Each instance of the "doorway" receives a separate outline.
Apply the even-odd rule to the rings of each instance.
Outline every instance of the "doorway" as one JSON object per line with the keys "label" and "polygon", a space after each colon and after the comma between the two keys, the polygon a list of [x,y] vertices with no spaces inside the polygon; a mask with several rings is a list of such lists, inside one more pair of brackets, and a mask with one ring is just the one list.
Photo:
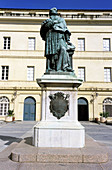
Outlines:
{"label": "doorway", "polygon": [[88,121],[89,120],[88,107],[88,102],[86,98],[79,98],[78,101],[78,121]]}
{"label": "doorway", "polygon": [[24,104],[24,115],[23,120],[28,121],[33,121],[34,120],[35,122],[36,112],[36,102],[34,98],[30,97],[29,97],[25,99]]}

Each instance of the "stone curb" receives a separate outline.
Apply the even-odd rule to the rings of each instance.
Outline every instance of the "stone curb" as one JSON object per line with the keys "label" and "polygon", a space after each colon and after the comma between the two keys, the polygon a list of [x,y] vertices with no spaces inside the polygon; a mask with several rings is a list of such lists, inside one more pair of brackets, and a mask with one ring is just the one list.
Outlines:
{"label": "stone curb", "polygon": [[8,160],[9,158],[7,157],[10,157],[10,153],[12,152],[15,147],[16,149],[16,147],[18,144],[18,142],[14,142],[12,143],[2,151],[0,153],[0,160]]}
{"label": "stone curb", "polygon": [[17,162],[24,162],[28,163],[29,162],[48,163],[103,163],[108,161],[108,154],[105,147],[101,146],[88,136],[86,136],[86,146],[83,148],[78,149],[72,148],[40,148],[29,145],[25,143],[25,140],[22,140],[17,146],[14,150],[12,150],[11,156],[11,160]]}

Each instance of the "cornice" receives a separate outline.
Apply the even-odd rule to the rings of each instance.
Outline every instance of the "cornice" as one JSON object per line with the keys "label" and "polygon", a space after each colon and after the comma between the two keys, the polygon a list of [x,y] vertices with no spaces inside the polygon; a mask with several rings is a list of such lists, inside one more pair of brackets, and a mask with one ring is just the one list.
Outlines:
{"label": "cornice", "polygon": [[[112,19],[112,10],[58,10],[60,15],[68,21],[74,21],[72,20],[81,21],[111,21]],[[0,20],[8,20],[6,19],[13,20],[24,20],[28,21],[28,20],[33,21],[42,20],[40,21],[47,19],[49,16],[49,10],[34,10],[28,9],[24,10],[20,9],[0,9]]]}

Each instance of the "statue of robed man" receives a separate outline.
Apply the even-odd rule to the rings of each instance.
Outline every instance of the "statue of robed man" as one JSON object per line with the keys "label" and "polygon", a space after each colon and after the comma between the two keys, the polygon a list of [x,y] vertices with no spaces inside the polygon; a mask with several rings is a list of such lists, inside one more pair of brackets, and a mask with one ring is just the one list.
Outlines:
{"label": "statue of robed man", "polygon": [[73,71],[72,67],[70,63],[70,59],[68,51],[70,50],[74,51],[75,49],[74,45],[70,42],[70,36],[71,34],[67,28],[66,23],[64,19],[58,15],[57,10],[56,8],[51,8],[49,12],[50,18],[44,21],[41,26],[40,34],[42,38],[45,42],[45,55],[47,59],[46,62],[46,72],[56,71],[57,72],[73,72]]}

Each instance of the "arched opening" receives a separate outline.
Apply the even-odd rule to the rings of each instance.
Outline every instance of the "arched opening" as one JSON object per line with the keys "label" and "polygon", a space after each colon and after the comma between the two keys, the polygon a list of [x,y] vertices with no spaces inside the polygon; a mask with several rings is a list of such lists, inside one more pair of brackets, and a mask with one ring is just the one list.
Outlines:
{"label": "arched opening", "polygon": [[35,99],[31,97],[27,97],[24,102],[24,113],[23,120],[27,121],[31,121],[35,120],[36,116],[36,103]]}
{"label": "arched opening", "polygon": [[9,109],[9,99],[7,97],[3,96],[4,97],[0,97],[0,115],[5,116],[7,113]]}
{"label": "arched opening", "polygon": [[112,117],[112,98],[106,98],[105,100],[104,98],[103,105],[103,112],[108,112],[109,113],[109,117]]}
{"label": "arched opening", "polygon": [[88,102],[86,98],[79,98],[78,101],[78,120],[81,121],[88,121],[89,120],[88,107]]}

